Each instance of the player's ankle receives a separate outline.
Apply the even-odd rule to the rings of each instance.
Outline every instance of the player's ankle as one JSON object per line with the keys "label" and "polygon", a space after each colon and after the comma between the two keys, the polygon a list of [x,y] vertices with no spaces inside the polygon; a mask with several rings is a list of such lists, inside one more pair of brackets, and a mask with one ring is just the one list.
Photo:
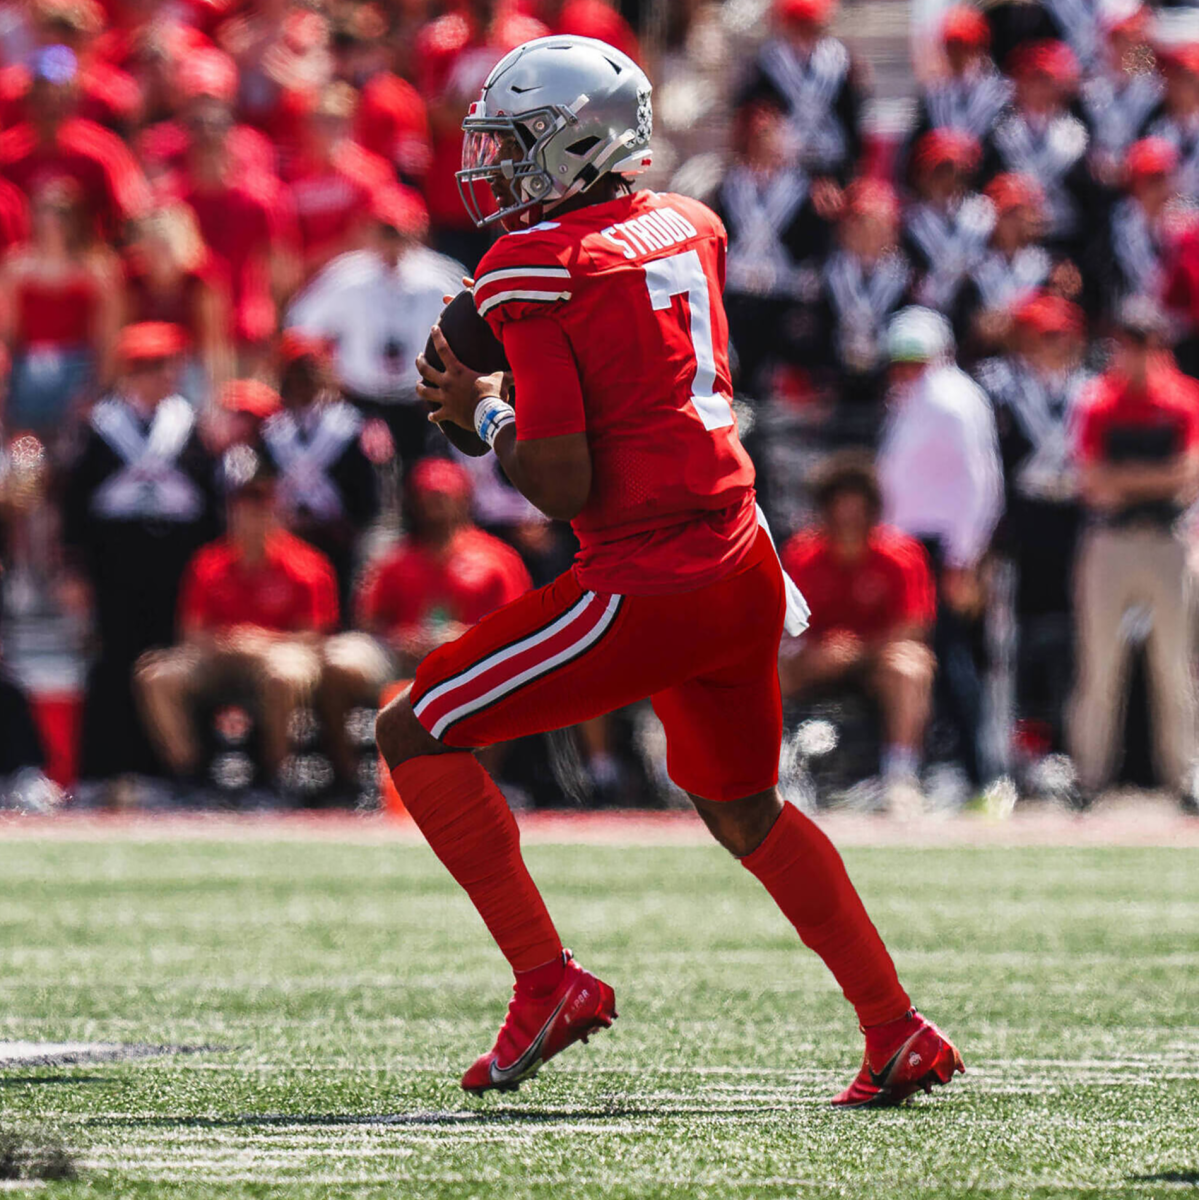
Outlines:
{"label": "player's ankle", "polygon": [[913,1020],[916,1010],[912,1006],[898,1017],[881,1023],[863,1027],[868,1052],[889,1048],[901,1035],[905,1035],[909,1024]]}
{"label": "player's ankle", "polygon": [[547,996],[553,992],[561,982],[565,969],[564,955],[560,951],[556,957],[530,970],[515,972],[516,988],[523,993],[534,997]]}

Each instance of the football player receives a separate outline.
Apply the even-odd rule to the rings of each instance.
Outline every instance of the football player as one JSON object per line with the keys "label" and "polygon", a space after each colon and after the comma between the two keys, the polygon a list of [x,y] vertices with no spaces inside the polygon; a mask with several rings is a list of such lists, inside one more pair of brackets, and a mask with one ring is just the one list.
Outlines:
{"label": "football player", "polygon": [[[616,1018],[613,988],[579,966],[562,942],[521,856],[517,826],[501,794],[471,751],[525,735],[567,727],[649,696],[666,731],[669,770],[718,841],[760,880],[807,944],[823,958],[855,1009],[866,1038],[865,1063],[835,1104],[888,1105],[950,1079],[963,1063],[952,1043],[914,1009],[833,845],[776,787],[782,727],[777,657],[782,630],[802,631],[807,605],[782,570],[755,499],[753,467],[739,440],[733,411],[724,307],[725,230],[709,208],[680,195],[633,192],[629,181],[650,166],[651,86],[634,62],[601,41],[561,35],[524,43],[497,64],[464,122],[463,200],[480,226],[499,221],[507,231],[484,256],[472,288],[477,310],[502,340],[514,380],[515,409],[503,397],[502,376],[476,376],[457,359],[439,329],[433,337],[444,371],[419,358],[421,398],[439,404],[431,419],[472,430],[489,443],[513,484],[550,517],[571,520],[581,548],[571,572],[503,607],[422,661],[410,690],[381,712],[376,733],[401,798],[433,849],[470,897],[516,974],[514,996],[494,1047],[466,1071],[461,1085],[470,1092],[514,1088],[558,1053]],[[475,187],[487,184],[497,210],[488,216]]]}

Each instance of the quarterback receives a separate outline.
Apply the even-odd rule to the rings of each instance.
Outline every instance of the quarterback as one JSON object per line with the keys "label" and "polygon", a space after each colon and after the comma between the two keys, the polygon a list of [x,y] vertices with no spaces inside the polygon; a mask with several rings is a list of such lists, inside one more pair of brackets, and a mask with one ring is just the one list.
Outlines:
{"label": "quarterback", "polygon": [[710,209],[684,196],[632,191],[629,180],[650,166],[651,86],[635,62],[600,41],[563,35],[524,43],[498,63],[466,118],[460,191],[476,222],[506,229],[481,261],[472,289],[477,312],[502,341],[514,385],[506,397],[501,376],[478,376],[458,360],[439,329],[432,335],[443,369],[420,357],[421,398],[439,405],[431,418],[473,431],[491,446],[512,483],[548,516],[571,521],[581,547],[572,571],[500,609],[420,663],[410,690],[380,712],[376,736],[404,804],[438,857],[468,894],[515,973],[514,995],[495,1044],[466,1071],[461,1086],[473,1093],[517,1087],[556,1054],[612,1023],[617,1015],[613,988],[580,966],[563,944],[522,857],[516,823],[496,785],[471,752],[495,743],[568,726],[649,697],[666,731],[669,771],[715,837],[761,882],[808,947],[822,957],[855,1010],[867,1044],[862,1069],[836,1105],[888,1105],[950,1080],[963,1064],[951,1041],[916,1011],[831,842],[776,788],[782,729],[777,657],[782,630],[802,631],[807,606],[782,569],[755,499],[753,467],[737,436],[723,305],[726,232]]}

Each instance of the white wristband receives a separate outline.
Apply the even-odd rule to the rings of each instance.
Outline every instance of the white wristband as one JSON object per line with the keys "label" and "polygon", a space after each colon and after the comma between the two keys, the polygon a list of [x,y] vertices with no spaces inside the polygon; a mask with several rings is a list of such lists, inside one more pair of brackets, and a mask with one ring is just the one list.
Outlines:
{"label": "white wristband", "polygon": [[515,422],[515,412],[512,406],[497,397],[485,397],[477,406],[474,415],[474,424],[478,436],[494,449],[496,438],[502,429]]}

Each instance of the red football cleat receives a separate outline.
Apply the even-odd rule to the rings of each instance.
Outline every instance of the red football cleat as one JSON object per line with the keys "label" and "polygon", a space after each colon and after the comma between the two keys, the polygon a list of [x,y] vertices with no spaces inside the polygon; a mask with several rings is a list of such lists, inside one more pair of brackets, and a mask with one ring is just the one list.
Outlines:
{"label": "red football cleat", "polygon": [[955,1073],[966,1071],[960,1053],[936,1026],[913,1009],[895,1024],[895,1032],[882,1047],[868,1047],[860,1071],[850,1087],[831,1100],[834,1105],[847,1108],[866,1107],[884,1107],[898,1105],[920,1089],[930,1093],[933,1086],[948,1084]]}
{"label": "red football cleat", "polygon": [[570,950],[563,950],[564,974],[557,988],[546,997],[537,998],[515,991],[507,1016],[492,1050],[478,1059],[462,1077],[461,1087],[477,1095],[492,1089],[504,1091],[516,1090],[522,1082],[535,1076],[541,1065],[576,1041],[587,1041],[591,1033],[611,1026],[617,1015],[613,988],[577,965]]}

